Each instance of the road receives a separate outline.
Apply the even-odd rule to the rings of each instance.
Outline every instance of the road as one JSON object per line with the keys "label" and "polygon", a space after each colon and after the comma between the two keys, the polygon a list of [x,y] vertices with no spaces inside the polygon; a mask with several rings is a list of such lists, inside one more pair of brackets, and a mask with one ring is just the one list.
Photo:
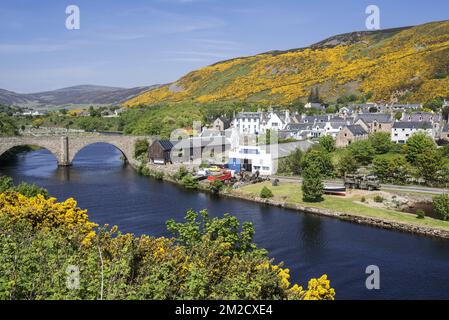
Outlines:
{"label": "road", "polygon": [[[437,195],[442,194],[449,194],[449,189],[438,188],[434,188],[419,186],[406,186],[398,185],[382,184],[381,187],[383,189],[395,191],[410,192],[424,193]],[[290,182],[294,181],[297,182],[302,182],[302,179],[297,177],[273,176],[272,179],[279,179],[279,181]],[[343,185],[342,180],[326,180],[325,183]]]}

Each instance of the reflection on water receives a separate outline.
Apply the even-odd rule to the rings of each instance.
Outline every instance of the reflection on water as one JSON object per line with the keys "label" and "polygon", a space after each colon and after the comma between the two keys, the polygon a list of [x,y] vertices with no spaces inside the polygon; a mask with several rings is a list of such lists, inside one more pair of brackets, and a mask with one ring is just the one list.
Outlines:
{"label": "reflection on water", "polygon": [[[242,221],[252,221],[256,230],[255,240],[259,246],[268,249],[275,261],[283,261],[291,271],[292,281],[304,283],[307,278],[328,274],[339,298],[389,299],[400,298],[449,298],[447,270],[449,266],[449,242],[358,225],[327,218],[310,215],[235,199],[219,198],[205,194],[187,191],[173,184],[161,182],[137,175],[134,170],[120,160],[121,153],[111,146],[103,144],[97,144],[84,148],[76,157],[72,167],[58,169],[56,161],[48,151],[42,150],[18,155],[15,161],[2,166],[0,172],[12,176],[16,182],[25,181],[43,186],[61,201],[73,196],[82,208],[88,209],[90,218],[100,224],[118,225],[122,231],[157,236],[167,236],[165,221],[172,218],[181,220],[186,210],[191,208],[197,210],[208,209],[212,216],[219,216],[230,212]],[[365,288],[365,268],[372,264],[380,266],[381,275],[381,290],[372,292]]]}

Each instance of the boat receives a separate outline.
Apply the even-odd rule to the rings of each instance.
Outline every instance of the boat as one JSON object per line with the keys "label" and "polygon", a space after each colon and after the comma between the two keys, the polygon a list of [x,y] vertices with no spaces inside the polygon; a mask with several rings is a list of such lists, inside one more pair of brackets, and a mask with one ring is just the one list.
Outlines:
{"label": "boat", "polygon": [[325,185],[324,188],[324,193],[328,195],[346,196],[346,187],[344,186],[337,186]]}
{"label": "boat", "polygon": [[230,171],[226,171],[219,174],[211,175],[208,177],[208,181],[226,181],[231,179],[232,178],[232,174]]}

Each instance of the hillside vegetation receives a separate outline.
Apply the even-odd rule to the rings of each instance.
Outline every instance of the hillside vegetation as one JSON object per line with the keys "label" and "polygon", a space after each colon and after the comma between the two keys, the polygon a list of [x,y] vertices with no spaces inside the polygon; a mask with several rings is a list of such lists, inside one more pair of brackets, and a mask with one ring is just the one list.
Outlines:
{"label": "hillside vegetation", "polygon": [[221,62],[192,72],[175,82],[144,93],[126,102],[128,106],[144,104],[187,102],[209,103],[219,101],[287,104],[306,100],[312,88],[319,88],[321,97],[330,102],[349,94],[380,102],[424,102],[432,98],[449,96],[449,21],[442,21],[418,26],[378,31],[350,33],[333,37],[307,48],[284,51],[274,51],[258,55]]}

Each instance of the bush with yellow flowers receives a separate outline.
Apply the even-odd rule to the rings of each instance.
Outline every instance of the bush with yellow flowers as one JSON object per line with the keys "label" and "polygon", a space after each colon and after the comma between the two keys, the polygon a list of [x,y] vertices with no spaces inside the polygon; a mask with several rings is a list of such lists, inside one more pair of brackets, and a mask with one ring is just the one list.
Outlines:
{"label": "bush with yellow flowers", "polygon": [[15,192],[0,193],[0,299],[238,299],[272,299],[334,300],[335,292],[326,276],[310,280],[307,288],[289,284],[289,270],[273,264],[265,250],[257,248],[253,242],[254,228],[248,223],[241,225],[235,217],[226,214],[223,218],[210,219],[206,211],[199,212],[188,211],[185,222],[168,221],[167,226],[173,238],[156,238],[145,235],[140,237],[120,233],[117,227],[98,227],[88,219],[87,212],[78,208],[73,198],[59,203],[53,198],[47,199],[41,195],[27,197]]}
{"label": "bush with yellow flowers", "polygon": [[83,237],[83,243],[86,244],[95,236],[94,228],[99,226],[88,220],[87,210],[83,210],[77,207],[77,202],[71,198],[63,202],[56,202],[56,198],[47,198],[40,194],[33,197],[28,197],[16,192],[0,193],[0,216],[8,216],[15,220],[25,219],[29,221],[33,227],[40,228],[48,228],[48,229],[61,227],[69,231],[78,231]]}

